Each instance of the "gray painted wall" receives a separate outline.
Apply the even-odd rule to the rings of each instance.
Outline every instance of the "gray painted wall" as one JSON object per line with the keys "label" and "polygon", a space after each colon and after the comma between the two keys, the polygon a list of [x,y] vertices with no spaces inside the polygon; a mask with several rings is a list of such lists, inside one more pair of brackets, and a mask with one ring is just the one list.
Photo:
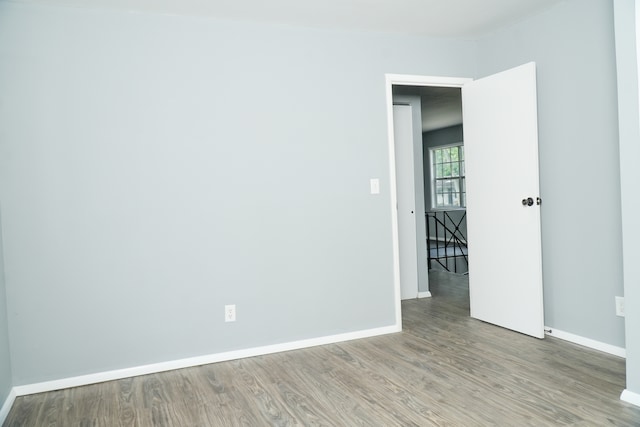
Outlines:
{"label": "gray painted wall", "polygon": [[[475,74],[474,43],[400,35],[313,30],[197,18],[0,3],[0,129],[0,199],[3,203],[5,253],[14,383],[18,385],[233,350],[387,326],[395,323],[385,83],[384,73],[463,76]],[[223,323],[223,305],[237,304],[237,323]],[[369,178],[381,178],[381,195],[369,195]]]}
{"label": "gray painted wall", "polygon": [[423,139],[425,147],[431,147],[461,142],[463,142],[463,125],[456,125],[423,133]]}
{"label": "gray painted wall", "polygon": [[484,37],[478,42],[478,76],[484,76],[531,61],[537,62],[538,83],[540,178],[542,205],[542,244],[544,280],[545,323],[553,328],[624,348],[624,319],[615,315],[614,296],[623,294],[617,109],[616,72],[612,2],[607,0],[569,0],[533,18]]}
{"label": "gray painted wall", "polygon": [[0,408],[2,406],[9,395],[13,385],[12,378],[9,338],[9,330],[7,320],[7,310],[5,286],[4,261],[2,231],[2,218],[0,214]]}
{"label": "gray painted wall", "polygon": [[637,217],[640,210],[640,197],[638,197],[638,184],[640,180],[640,170],[637,166],[637,161],[640,157],[640,141],[639,80],[637,63],[636,14],[633,0],[614,0],[618,91],[618,107],[620,138],[620,166],[621,172],[622,214],[624,261],[624,288],[625,306],[627,390],[640,395],[640,283],[638,279],[640,275],[640,249],[637,244],[640,239],[640,222]]}
{"label": "gray painted wall", "polygon": [[[312,30],[181,17],[0,3],[0,129],[0,198],[3,202],[5,264],[14,382],[18,385],[193,356],[391,325],[394,321],[386,111],[384,73],[454,76],[483,76],[533,60],[538,63],[540,148],[546,323],[554,328],[615,345],[624,346],[623,320],[614,314],[613,296],[622,294],[621,236],[616,84],[611,1],[603,0],[569,0],[536,17],[473,42],[438,40],[412,36]],[[223,305],[238,304],[238,322],[223,323]],[[382,195],[369,196],[369,178],[381,177]]]}

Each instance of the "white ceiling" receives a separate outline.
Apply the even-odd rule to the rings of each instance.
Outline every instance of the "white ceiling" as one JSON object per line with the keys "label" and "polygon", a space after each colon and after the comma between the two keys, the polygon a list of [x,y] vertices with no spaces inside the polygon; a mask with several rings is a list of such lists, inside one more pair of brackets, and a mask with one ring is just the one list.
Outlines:
{"label": "white ceiling", "polygon": [[121,0],[10,0],[19,3],[33,3],[88,8],[101,8],[131,11],[143,11],[170,14],[205,16],[272,22],[321,28],[399,32],[441,37],[472,37],[486,33],[496,28],[514,23],[565,0],[319,0]]}
{"label": "white ceiling", "polygon": [[460,88],[425,86],[427,87],[401,86],[394,86],[393,95],[415,95],[420,96],[421,100],[422,120],[422,131],[425,132],[461,124],[463,123],[461,92]]}

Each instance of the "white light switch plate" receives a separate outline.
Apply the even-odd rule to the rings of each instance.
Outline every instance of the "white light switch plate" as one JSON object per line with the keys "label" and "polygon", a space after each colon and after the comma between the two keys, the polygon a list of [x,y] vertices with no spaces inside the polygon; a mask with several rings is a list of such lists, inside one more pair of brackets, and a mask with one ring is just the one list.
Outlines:
{"label": "white light switch plate", "polygon": [[370,179],[370,190],[371,194],[379,194],[380,192],[380,184],[379,179],[375,178],[371,178],[373,179]]}

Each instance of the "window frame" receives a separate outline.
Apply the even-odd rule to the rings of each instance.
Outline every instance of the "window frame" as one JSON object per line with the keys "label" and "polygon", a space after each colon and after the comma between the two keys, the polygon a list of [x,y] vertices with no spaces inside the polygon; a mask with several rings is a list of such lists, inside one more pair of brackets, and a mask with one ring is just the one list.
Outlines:
{"label": "window frame", "polygon": [[[460,162],[465,163],[464,171],[465,173],[456,177],[436,178],[435,158],[434,158],[436,150],[454,147],[460,147],[464,148],[464,141],[459,141],[457,142],[428,147],[429,157],[430,180],[431,206],[431,211],[443,211],[466,210],[466,185],[465,181],[466,179],[466,155]],[[437,180],[443,180],[445,179],[458,179],[460,187],[461,203],[464,199],[464,205],[458,206],[437,206],[437,201],[436,184]],[[465,198],[462,198],[462,194],[465,194]]]}

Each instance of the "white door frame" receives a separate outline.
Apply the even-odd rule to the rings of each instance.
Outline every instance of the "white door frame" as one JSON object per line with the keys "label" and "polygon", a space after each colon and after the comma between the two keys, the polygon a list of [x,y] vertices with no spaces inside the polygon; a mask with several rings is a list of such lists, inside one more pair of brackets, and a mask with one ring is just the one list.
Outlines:
{"label": "white door frame", "polygon": [[474,80],[470,78],[442,77],[393,74],[385,74],[386,86],[387,117],[388,129],[388,140],[390,181],[390,202],[392,225],[393,266],[395,297],[396,329],[402,330],[401,296],[400,281],[399,233],[398,231],[397,192],[396,184],[395,147],[393,121],[393,98],[392,85],[415,86],[430,86],[460,88],[467,83]]}

